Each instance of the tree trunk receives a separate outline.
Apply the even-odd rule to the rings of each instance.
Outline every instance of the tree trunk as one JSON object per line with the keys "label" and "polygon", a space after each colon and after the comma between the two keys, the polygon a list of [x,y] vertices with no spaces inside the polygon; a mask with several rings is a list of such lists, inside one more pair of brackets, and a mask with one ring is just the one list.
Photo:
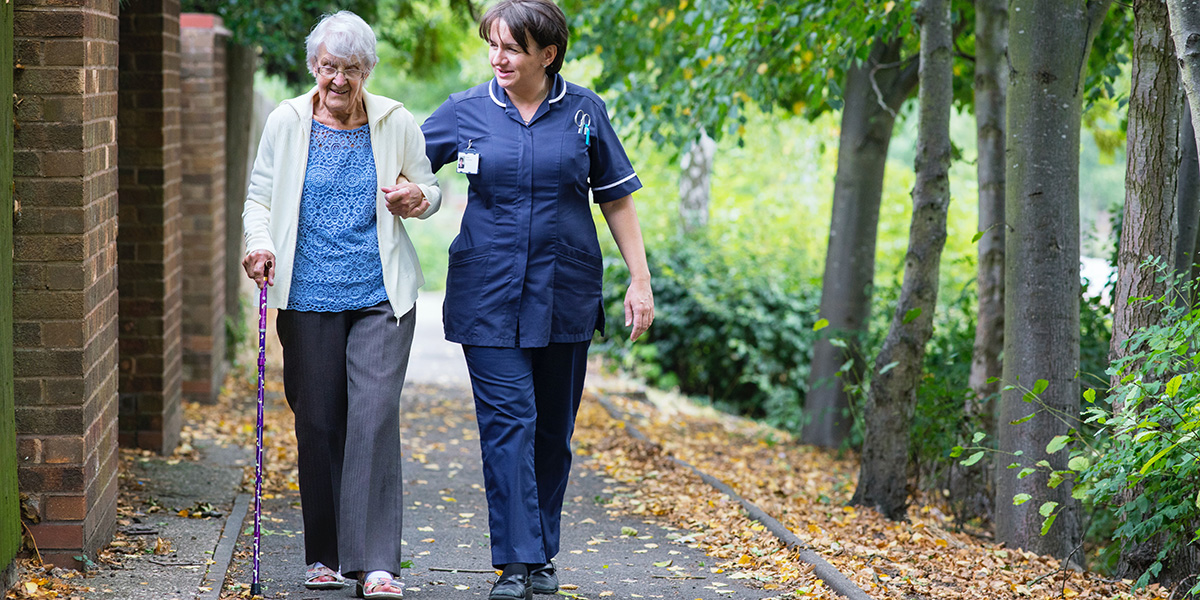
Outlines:
{"label": "tree trunk", "polygon": [[1176,205],[1179,228],[1178,246],[1176,252],[1175,267],[1192,281],[1198,276],[1197,253],[1200,248],[1200,180],[1200,156],[1198,156],[1194,130],[1190,110],[1184,97],[1180,114],[1180,130],[1178,138],[1180,157],[1177,179]]}
{"label": "tree trunk", "polygon": [[[1113,332],[1110,343],[1110,359],[1115,361],[1138,349],[1127,348],[1129,338],[1136,330],[1155,325],[1162,321],[1159,305],[1133,300],[1140,297],[1162,297],[1167,291],[1167,284],[1160,279],[1158,270],[1141,266],[1145,259],[1152,257],[1174,261],[1178,243],[1179,225],[1175,194],[1178,171],[1179,97],[1179,73],[1168,32],[1168,15],[1164,0],[1135,0],[1133,6],[1135,29],[1133,42],[1131,90],[1128,108],[1126,194],[1117,263],[1118,275],[1114,292]],[[1116,572],[1118,576],[1136,579],[1154,563],[1162,547],[1162,539],[1155,538],[1147,541],[1123,540]],[[1122,492],[1122,501],[1129,502],[1142,493],[1139,486]],[[1160,571],[1158,582],[1169,584],[1170,568]],[[1114,376],[1113,385],[1119,384],[1119,376]]]}
{"label": "tree trunk", "polygon": [[704,229],[707,225],[709,214],[711,172],[716,150],[716,144],[702,128],[699,137],[681,159],[680,197],[680,207],[681,225],[685,234]]}
{"label": "tree trunk", "polygon": [[[232,323],[240,322],[243,314],[239,290],[245,277],[241,264],[244,254],[241,216],[248,182],[248,157],[251,152],[254,94],[253,84],[257,61],[257,53],[254,47],[233,43],[227,45],[226,64],[226,207],[226,316]],[[226,359],[233,360],[236,354],[237,336],[227,335]]]}
{"label": "tree trunk", "polygon": [[866,428],[858,484],[851,504],[875,507],[890,520],[905,520],[908,500],[907,465],[911,422],[916,401],[916,391],[923,369],[925,346],[931,336],[938,289],[940,260],[947,234],[946,224],[950,195],[948,174],[951,158],[949,124],[952,99],[952,79],[953,44],[949,0],[923,0],[916,15],[921,26],[919,118],[912,219],[902,287],[893,321],[876,361],[865,411]]}
{"label": "tree trunk", "polygon": [[[916,66],[878,68],[899,62],[901,41],[876,39],[866,63],[851,68],[847,74],[829,240],[824,272],[820,314],[830,324],[814,347],[809,390],[805,401],[806,423],[800,436],[804,443],[825,447],[840,447],[848,436],[852,424],[848,399],[838,372],[844,363],[851,360],[850,384],[861,381],[865,366],[858,339],[866,332],[870,310],[879,209],[887,153],[893,130],[895,111],[911,93],[916,83]],[[840,350],[829,342],[830,336],[844,338],[849,348]],[[872,75],[888,108],[883,107],[872,84]]]}
{"label": "tree trunk", "polygon": [[[974,88],[977,131],[978,227],[982,235],[978,243],[978,272],[977,277],[978,309],[972,363],[969,379],[972,395],[966,400],[965,415],[969,423],[990,435],[995,433],[996,395],[1001,377],[1004,324],[1005,164],[1005,93],[1007,85],[1007,0],[977,0],[975,14],[976,54]],[[990,459],[956,473],[950,487],[965,517],[991,521],[994,491],[989,469]]]}
{"label": "tree trunk", "polygon": [[[1045,408],[1071,415],[1079,415],[1079,312],[1080,294],[1079,153],[1083,78],[1092,42],[1112,0],[1011,0],[1009,16],[1010,77],[1007,100],[1007,136],[1006,220],[1011,227],[1006,236],[1006,296],[1003,380],[1017,387],[1002,391],[997,445],[1003,456],[1022,451],[1021,461],[1031,465],[1045,458],[1056,469],[1066,468],[1067,452],[1048,455],[1044,448],[1057,435],[1066,434],[1069,427]],[[1077,503],[1070,497],[1070,483],[1049,489],[1047,474],[1041,472],[1018,480],[1016,471],[1000,461],[996,468],[997,491],[995,528],[997,542],[1064,559],[1076,551],[1081,535]],[[1057,518],[1051,535],[1039,535],[1043,519],[1038,510],[1048,501],[1058,502]],[[1049,384],[1033,403],[1025,403],[1021,397],[1041,379]],[[1032,500],[1014,506],[1014,495],[1030,494]],[[1037,416],[1019,425],[1009,424],[1037,410]]]}
{"label": "tree trunk", "polygon": [[1179,89],[1179,70],[1172,58],[1165,1],[1161,0],[1134,0],[1135,28],[1132,57],[1132,83],[1128,108],[1126,194],[1119,246],[1110,355],[1113,361],[1127,355],[1126,342],[1133,331],[1158,323],[1162,312],[1157,306],[1130,300],[1141,297],[1160,297],[1166,292],[1166,283],[1159,281],[1155,270],[1142,268],[1143,261],[1151,256],[1174,261],[1178,232],[1175,196],[1178,171]]}
{"label": "tree trunk", "polygon": [[[1170,22],[1170,29],[1182,76],[1182,86],[1186,93],[1193,125],[1200,122],[1200,0],[1167,0]],[[1200,127],[1194,127],[1194,136],[1197,146],[1200,146]]]}

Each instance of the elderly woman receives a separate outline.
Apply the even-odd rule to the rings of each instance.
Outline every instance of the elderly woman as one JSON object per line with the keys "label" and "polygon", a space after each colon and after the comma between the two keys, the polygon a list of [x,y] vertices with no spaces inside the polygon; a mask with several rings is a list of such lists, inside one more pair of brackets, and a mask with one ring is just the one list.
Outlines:
{"label": "elderly woman", "polygon": [[550,0],[502,0],[485,13],[478,32],[487,43],[494,79],[452,96],[422,125],[433,169],[453,161],[470,182],[460,233],[451,245],[444,312],[446,338],[462,344],[472,381],[483,457],[493,566],[503,571],[489,595],[490,600],[530,599],[532,593],[553,594],[560,588],[552,559],[559,551],[561,509],[571,463],[570,441],[582,393],[588,347],[594,331],[604,328],[601,302],[602,260],[588,195],[598,204],[632,276],[625,298],[625,322],[634,340],[650,326],[655,311],[641,233],[631,193],[642,187],[607,117],[605,105],[595,93],[565,81],[559,72],[568,43],[568,26],[562,11]]}
{"label": "elderly woman", "polygon": [[377,62],[376,39],[369,25],[352,13],[344,11],[324,17],[306,38],[307,62],[317,84],[309,93],[283,102],[269,115],[252,173],[243,214],[247,253],[242,265],[259,286],[269,285],[268,306],[278,308],[277,328],[284,355],[283,375],[286,398],[295,416],[307,570],[305,584],[310,589],[341,588],[344,574],[358,578],[358,594],[367,598],[400,598],[402,487],[401,471],[400,402],[414,329],[416,291],[425,281],[401,218],[426,218],[439,209],[441,194],[425,153],[424,139],[411,114],[396,101],[366,92],[365,84]]}

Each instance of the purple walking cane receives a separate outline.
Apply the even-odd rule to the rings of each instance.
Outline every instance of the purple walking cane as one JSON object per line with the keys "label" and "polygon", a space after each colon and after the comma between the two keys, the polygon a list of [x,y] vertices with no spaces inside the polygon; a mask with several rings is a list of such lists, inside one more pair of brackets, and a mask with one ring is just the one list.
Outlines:
{"label": "purple walking cane", "polygon": [[256,443],[256,469],[253,541],[253,572],[250,593],[252,598],[262,596],[260,577],[261,509],[262,493],[263,461],[264,397],[265,371],[265,347],[267,296],[267,284],[265,273],[271,267],[269,262],[264,269],[264,275],[259,300],[259,348],[258,365]]}

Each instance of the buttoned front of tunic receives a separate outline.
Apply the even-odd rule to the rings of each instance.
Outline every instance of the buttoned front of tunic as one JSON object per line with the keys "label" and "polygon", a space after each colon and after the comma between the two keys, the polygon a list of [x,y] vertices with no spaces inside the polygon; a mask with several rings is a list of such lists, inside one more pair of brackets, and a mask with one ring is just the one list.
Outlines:
{"label": "buttoned front of tunic", "polygon": [[[428,156],[435,172],[447,163],[457,162],[460,152],[478,152],[478,173],[469,174],[468,200],[459,234],[451,244],[443,314],[447,340],[477,346],[529,348],[590,340],[593,330],[604,330],[601,289],[603,266],[596,230],[589,203],[589,190],[596,203],[619,199],[642,187],[609,121],[603,101],[596,94],[555,75],[549,93],[528,124],[495,80],[453,95],[422,125]],[[581,130],[580,122],[590,122],[586,132]]]}

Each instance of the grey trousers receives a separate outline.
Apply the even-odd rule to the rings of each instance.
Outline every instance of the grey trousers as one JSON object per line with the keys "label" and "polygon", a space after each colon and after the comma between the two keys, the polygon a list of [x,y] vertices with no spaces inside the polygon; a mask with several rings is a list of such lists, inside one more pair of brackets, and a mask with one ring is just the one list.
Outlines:
{"label": "grey trousers", "polygon": [[397,321],[388,301],[371,307],[337,313],[279,310],[277,328],[283,351],[285,396],[295,416],[306,563],[320,562],[350,575],[360,571],[384,570],[399,575],[401,567],[402,471],[400,424],[400,403],[415,326],[415,307]]}

